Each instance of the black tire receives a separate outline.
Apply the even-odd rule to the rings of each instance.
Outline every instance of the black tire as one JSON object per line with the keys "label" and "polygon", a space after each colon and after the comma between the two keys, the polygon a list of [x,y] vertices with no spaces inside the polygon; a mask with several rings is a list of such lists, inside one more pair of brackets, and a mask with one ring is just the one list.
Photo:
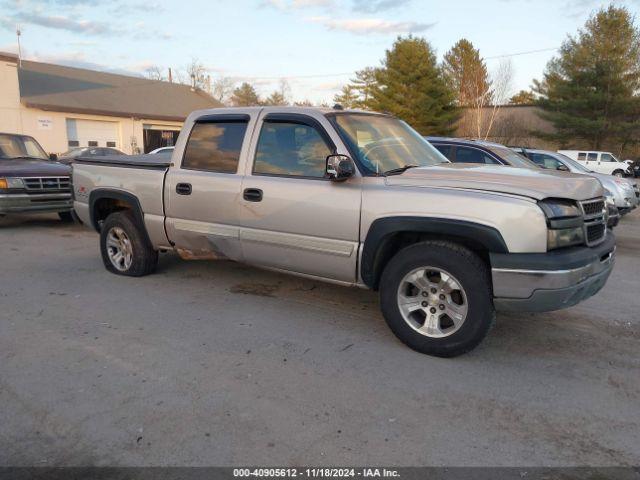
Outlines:
{"label": "black tire", "polygon": [[60,219],[63,223],[73,223],[75,219],[72,211],[68,211],[64,212],[58,212],[58,215]]}
{"label": "black tire", "polygon": [[[147,275],[153,272],[157,266],[158,258],[158,252],[154,250],[147,238],[143,230],[143,226],[139,225],[132,213],[126,210],[113,213],[108,216],[101,227],[100,238],[100,246],[101,254],[104,265],[107,270],[115,274],[138,277]],[[114,227],[118,227],[123,230],[131,243],[132,259],[130,266],[124,270],[119,270],[112,262],[109,257],[107,246],[107,238],[110,232]]]}
{"label": "black tire", "polygon": [[617,170],[616,170],[611,174],[614,176],[620,177],[624,177],[624,171],[619,169]]}
{"label": "black tire", "polygon": [[[384,269],[380,283],[380,294],[381,308],[384,318],[395,335],[409,347],[421,353],[441,357],[454,357],[465,353],[476,347],[485,337],[495,322],[495,311],[492,300],[491,281],[489,270],[481,258],[469,250],[457,244],[441,241],[426,241],[409,246],[402,250],[391,259]],[[468,309],[466,318],[458,330],[442,338],[434,338],[419,333],[407,323],[401,314],[397,299],[400,283],[405,276],[414,269],[427,266],[442,269],[455,277],[460,283],[466,294]]]}

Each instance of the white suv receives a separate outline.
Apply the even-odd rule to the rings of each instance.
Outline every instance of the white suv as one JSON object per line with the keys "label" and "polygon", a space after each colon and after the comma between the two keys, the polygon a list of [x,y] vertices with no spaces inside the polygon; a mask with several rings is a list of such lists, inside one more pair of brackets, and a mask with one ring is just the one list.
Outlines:
{"label": "white suv", "polygon": [[622,177],[626,174],[630,175],[632,173],[628,164],[619,160],[611,152],[592,151],[558,150],[558,152],[570,158],[579,162],[593,172],[600,173]]}

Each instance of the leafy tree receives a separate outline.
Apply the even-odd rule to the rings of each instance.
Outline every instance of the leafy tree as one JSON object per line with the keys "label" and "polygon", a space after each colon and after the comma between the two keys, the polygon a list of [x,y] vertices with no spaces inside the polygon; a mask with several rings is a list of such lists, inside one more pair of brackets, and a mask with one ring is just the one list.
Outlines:
{"label": "leafy tree", "polygon": [[246,82],[244,82],[237,88],[233,92],[231,99],[231,103],[235,106],[255,106],[261,104],[260,99],[256,91],[253,86]]}
{"label": "leafy tree", "polygon": [[491,103],[492,93],[488,70],[484,61],[480,56],[479,50],[474,48],[473,44],[465,39],[461,39],[445,54],[442,67],[446,79],[456,92],[458,105],[478,107],[479,103],[483,106]]}
{"label": "leafy tree", "polygon": [[559,55],[548,63],[542,81],[534,81],[534,91],[541,96],[538,103],[542,109],[541,117],[550,121],[557,128],[554,134],[535,133],[540,137],[558,140],[562,145],[568,145],[578,140],[585,142],[593,149],[598,149],[613,142],[626,142],[640,131],[640,33],[634,24],[634,19],[626,8],[612,5],[595,12],[576,36],[569,36],[562,46]]}
{"label": "leafy tree", "polygon": [[455,104],[455,94],[445,81],[442,71],[438,67],[434,51],[426,40],[409,35],[407,38],[398,37],[391,49],[387,51],[382,67],[376,70],[375,78],[377,85],[373,90],[370,105],[372,109],[389,112],[406,121],[422,134],[439,134],[446,135],[453,132],[455,120],[459,117],[459,111]]}
{"label": "leafy tree", "polygon": [[335,103],[339,104],[345,108],[357,108],[357,104],[359,103],[359,97],[357,91],[353,85],[348,84],[343,87],[340,93],[335,95],[333,99]]}
{"label": "leafy tree", "polygon": [[531,91],[524,90],[520,90],[520,91],[511,97],[509,101],[509,105],[532,105],[536,102],[536,98],[535,94]]}

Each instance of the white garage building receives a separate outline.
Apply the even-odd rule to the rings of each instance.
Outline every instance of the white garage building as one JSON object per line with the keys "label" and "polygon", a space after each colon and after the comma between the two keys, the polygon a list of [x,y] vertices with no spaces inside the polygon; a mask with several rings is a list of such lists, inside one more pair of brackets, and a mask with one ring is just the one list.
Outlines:
{"label": "white garage building", "polygon": [[0,132],[26,134],[35,137],[49,153],[61,153],[75,146],[115,147],[127,153],[147,152],[155,148],[173,145],[185,118],[193,110],[222,105],[203,91],[184,85],[129,76],[29,61],[19,62],[15,55],[0,52]]}

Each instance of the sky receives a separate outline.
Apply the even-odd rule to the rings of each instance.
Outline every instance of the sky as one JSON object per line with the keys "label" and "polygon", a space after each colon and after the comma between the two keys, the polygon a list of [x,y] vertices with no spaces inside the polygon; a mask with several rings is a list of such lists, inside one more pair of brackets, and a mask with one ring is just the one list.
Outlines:
{"label": "sky", "polygon": [[[16,26],[20,25],[22,53],[24,59],[139,75],[152,66],[181,73],[194,58],[206,67],[212,78],[231,77],[235,82],[250,81],[263,97],[276,90],[284,77],[290,88],[290,100],[331,103],[336,92],[354,76],[354,72],[368,66],[379,66],[387,50],[398,36],[411,34],[426,38],[436,50],[439,60],[461,37],[470,40],[485,58],[490,71],[495,71],[501,62],[510,59],[513,71],[512,92],[529,88],[533,78],[541,78],[546,64],[569,34],[574,35],[595,10],[612,2],[596,0],[204,0],[110,0],[0,0],[0,51],[17,53]],[[640,0],[616,0],[614,4],[627,7],[640,20]]]}

